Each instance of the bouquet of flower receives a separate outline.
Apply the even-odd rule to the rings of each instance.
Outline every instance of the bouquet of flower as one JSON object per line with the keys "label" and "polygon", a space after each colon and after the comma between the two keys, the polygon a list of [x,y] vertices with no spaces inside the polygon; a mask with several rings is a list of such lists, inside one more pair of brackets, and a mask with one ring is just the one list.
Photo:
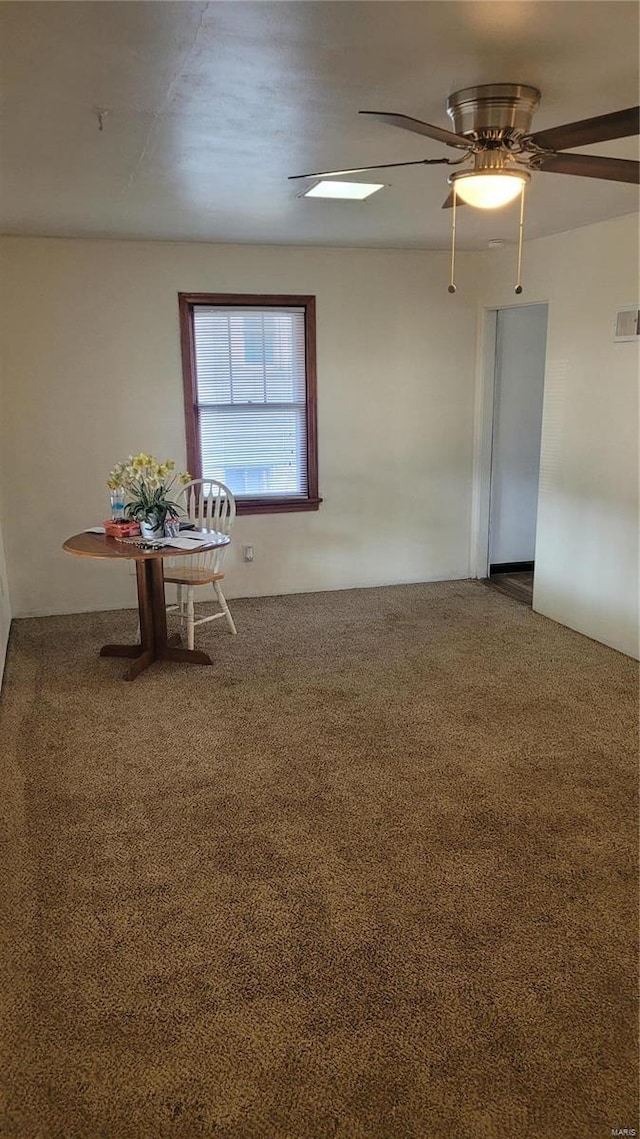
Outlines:
{"label": "bouquet of flower", "polygon": [[134,456],[129,456],[128,460],[117,464],[110,473],[107,484],[110,490],[122,490],[129,500],[125,506],[125,513],[129,518],[145,524],[153,529],[162,530],[167,518],[174,520],[179,517],[180,508],[169,494],[176,483],[185,484],[192,480],[188,473],[178,472],[174,460],[168,460],[160,464],[153,456],[143,453]]}

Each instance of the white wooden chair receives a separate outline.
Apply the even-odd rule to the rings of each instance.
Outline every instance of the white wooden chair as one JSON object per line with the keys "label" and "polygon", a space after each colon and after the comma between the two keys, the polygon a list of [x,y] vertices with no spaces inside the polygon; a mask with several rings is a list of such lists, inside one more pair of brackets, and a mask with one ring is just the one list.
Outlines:
{"label": "white wooden chair", "polygon": [[[182,624],[186,624],[188,649],[194,649],[194,627],[223,616],[231,633],[236,634],[237,630],[222,591],[220,583],[224,576],[221,567],[227,546],[218,549],[183,557],[168,558],[164,560],[164,571],[165,581],[177,585],[177,604],[166,607],[168,612],[177,612]],[[198,528],[218,530],[228,535],[232,529],[236,512],[235,500],[231,491],[220,482],[211,478],[191,481],[183,488],[181,505],[186,511],[188,519]],[[195,619],[194,610],[194,588],[211,584],[220,607],[217,612]]]}

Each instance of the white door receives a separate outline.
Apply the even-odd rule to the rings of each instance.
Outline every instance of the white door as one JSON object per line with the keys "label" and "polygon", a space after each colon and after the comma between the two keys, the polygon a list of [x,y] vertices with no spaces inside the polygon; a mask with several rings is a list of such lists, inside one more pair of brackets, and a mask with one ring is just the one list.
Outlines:
{"label": "white door", "polygon": [[547,305],[540,304],[504,309],[497,312],[489,540],[489,561],[491,567],[502,566],[516,567],[522,563],[534,562],[538,493],[547,320]]}

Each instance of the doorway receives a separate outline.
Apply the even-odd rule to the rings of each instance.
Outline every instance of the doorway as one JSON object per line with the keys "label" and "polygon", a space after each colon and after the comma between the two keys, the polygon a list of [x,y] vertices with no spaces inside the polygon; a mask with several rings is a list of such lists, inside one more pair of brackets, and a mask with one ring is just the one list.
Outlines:
{"label": "doorway", "polygon": [[535,566],[535,552],[547,323],[547,304],[535,304],[497,310],[495,324],[493,403],[488,524],[488,584],[527,604],[532,606]]}

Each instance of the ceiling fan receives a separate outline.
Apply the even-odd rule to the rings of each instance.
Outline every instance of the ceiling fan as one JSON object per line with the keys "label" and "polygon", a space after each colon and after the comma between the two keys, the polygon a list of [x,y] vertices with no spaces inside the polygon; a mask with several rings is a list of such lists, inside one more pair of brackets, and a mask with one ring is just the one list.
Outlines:
{"label": "ceiling fan", "polygon": [[640,163],[630,160],[581,154],[563,154],[567,149],[640,134],[640,107],[633,107],[530,134],[532,118],[540,102],[540,92],[532,86],[510,83],[468,87],[449,96],[445,107],[453,125],[453,131],[398,113],[363,110],[359,113],[430,138],[463,152],[460,158],[435,158],[291,176],[291,180],[318,177],[333,177],[401,166],[473,163],[472,167],[455,172],[448,177],[452,190],[442,208],[454,206],[455,200],[481,208],[495,208],[513,200],[530,180],[530,171],[543,171],[631,183],[640,183]]}
{"label": "ceiling fan", "polygon": [[442,157],[290,176],[291,180],[335,177],[402,166],[438,164],[468,166],[449,175],[450,192],[442,208],[452,208],[452,247],[450,293],[457,291],[454,283],[456,208],[458,203],[485,209],[499,208],[521,195],[516,293],[522,293],[521,272],[524,213],[524,192],[533,171],[549,172],[638,184],[640,180],[640,162],[630,160],[564,152],[569,149],[640,134],[640,107],[634,107],[531,133],[532,118],[541,100],[540,92],[531,85],[502,83],[469,87],[453,93],[447,100],[446,109],[453,126],[453,131],[398,113],[363,110],[359,113],[438,141],[463,153],[457,158]]}

